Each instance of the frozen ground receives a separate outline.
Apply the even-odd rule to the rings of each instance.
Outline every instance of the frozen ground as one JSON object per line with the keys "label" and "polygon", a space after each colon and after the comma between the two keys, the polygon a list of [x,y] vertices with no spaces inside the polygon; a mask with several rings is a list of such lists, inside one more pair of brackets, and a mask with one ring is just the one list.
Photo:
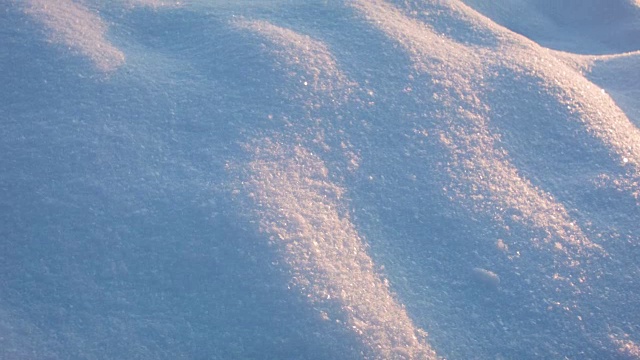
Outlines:
{"label": "frozen ground", "polygon": [[436,1],[330,0],[320,1],[0,0],[0,331],[0,359],[640,359],[640,4],[633,0],[564,0]]}

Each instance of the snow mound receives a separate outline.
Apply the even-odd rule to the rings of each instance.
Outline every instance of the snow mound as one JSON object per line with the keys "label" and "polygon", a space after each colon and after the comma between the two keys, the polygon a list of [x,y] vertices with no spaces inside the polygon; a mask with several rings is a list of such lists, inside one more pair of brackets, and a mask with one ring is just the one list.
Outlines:
{"label": "snow mound", "polygon": [[468,5],[479,11],[498,23],[543,45],[551,48],[584,54],[597,54],[635,51],[640,49],[640,5],[634,0],[565,0],[561,1],[547,0],[508,0],[494,1],[462,0]]}
{"label": "snow mound", "polygon": [[253,2],[128,0],[120,2],[13,0],[0,12],[0,62],[1,72],[0,210],[0,358],[138,358],[417,359],[638,358],[640,285],[640,154],[638,52],[638,37],[640,5],[629,0],[386,1],[382,0]]}

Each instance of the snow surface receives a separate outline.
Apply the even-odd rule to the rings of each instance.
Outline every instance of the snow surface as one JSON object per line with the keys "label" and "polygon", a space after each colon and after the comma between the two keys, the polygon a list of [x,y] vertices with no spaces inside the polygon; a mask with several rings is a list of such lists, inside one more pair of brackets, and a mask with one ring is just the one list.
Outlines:
{"label": "snow surface", "polygon": [[0,359],[640,359],[640,2],[633,0],[414,0],[278,1],[164,0],[0,0],[0,312]]}

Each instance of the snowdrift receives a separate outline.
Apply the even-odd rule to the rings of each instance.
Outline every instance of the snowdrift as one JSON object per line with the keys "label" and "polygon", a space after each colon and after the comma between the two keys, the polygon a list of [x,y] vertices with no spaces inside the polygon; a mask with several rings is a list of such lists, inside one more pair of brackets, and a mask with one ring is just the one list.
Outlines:
{"label": "snowdrift", "polygon": [[0,358],[7,359],[339,359],[640,359],[640,152],[639,57],[640,5],[632,0],[385,1],[381,0],[256,2],[128,0],[107,3],[89,0],[5,0],[0,13],[1,78],[0,205]]}

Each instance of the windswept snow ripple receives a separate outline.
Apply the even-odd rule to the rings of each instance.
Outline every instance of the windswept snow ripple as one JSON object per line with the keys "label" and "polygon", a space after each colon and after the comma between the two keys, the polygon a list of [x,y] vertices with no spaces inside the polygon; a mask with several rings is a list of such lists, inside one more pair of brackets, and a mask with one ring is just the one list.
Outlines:
{"label": "windswept snow ripple", "polygon": [[[640,154],[638,53],[615,53],[636,49],[640,7],[633,1],[418,0],[278,1],[271,3],[208,1],[123,0],[109,4],[90,0],[10,0],[0,19],[14,25],[13,14],[25,15],[25,24],[8,27],[0,39],[9,49],[0,60],[19,71],[3,73],[7,87],[0,111],[3,158],[0,162],[1,258],[0,331],[0,356],[99,357],[110,344],[140,345],[121,358],[224,358],[311,353],[297,338],[329,346],[326,338],[366,359],[509,358],[640,358],[640,266]],[[190,280],[196,266],[176,255],[222,272],[222,248],[238,254],[245,268],[282,271],[286,277],[248,277],[241,271],[206,279],[207,289],[184,292],[174,277]],[[301,328],[273,335],[268,327],[281,322],[259,319],[273,307],[286,314],[296,295],[301,297]],[[260,293],[278,297],[272,302],[238,290],[231,279],[273,279]],[[38,45],[21,44],[31,33],[44,34],[56,50],[30,55]],[[222,316],[230,306],[248,314],[234,331],[223,330],[234,315]],[[245,238],[273,249],[274,254],[249,254]],[[57,64],[68,64],[68,72],[41,66],[44,55]],[[44,243],[59,241],[56,256],[38,252]],[[270,351],[253,352],[245,345],[259,338]],[[192,215],[203,212],[212,225],[199,228]],[[242,236],[218,224],[232,218]],[[47,216],[34,222],[28,203]],[[85,64],[68,60],[66,50],[87,60]],[[163,314],[144,312],[149,302]],[[213,246],[192,240],[210,236]],[[35,70],[43,79],[22,78]],[[175,333],[190,334],[177,342]],[[42,295],[53,287],[60,293]]]}

